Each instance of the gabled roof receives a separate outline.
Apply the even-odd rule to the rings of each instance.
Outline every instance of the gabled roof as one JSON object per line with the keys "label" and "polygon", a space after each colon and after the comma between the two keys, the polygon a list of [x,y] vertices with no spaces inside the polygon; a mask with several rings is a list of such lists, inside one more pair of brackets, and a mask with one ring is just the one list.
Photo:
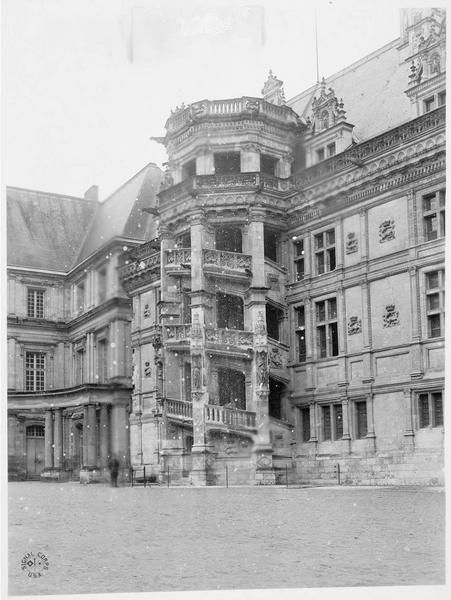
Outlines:
{"label": "gabled roof", "polygon": [[11,187],[7,187],[7,264],[11,266],[51,271],[68,272],[78,264],[93,254],[116,236],[137,240],[151,239],[156,237],[156,225],[155,218],[147,212],[143,212],[143,207],[156,207],[156,195],[159,190],[161,170],[151,162],[135,175],[103,202],[81,198]]}
{"label": "gabled roof", "polygon": [[70,269],[79,250],[81,242],[97,208],[97,202],[80,198],[13,187],[7,187],[7,265],[12,266],[65,272]]}
{"label": "gabled roof", "polygon": [[98,207],[83,241],[74,266],[81,262],[114,237],[120,236],[138,240],[151,239],[156,236],[155,218],[148,213],[141,210],[145,207],[155,207],[161,179],[161,170],[153,163],[149,163],[103,202],[98,204]]}
{"label": "gabled roof", "polygon": [[[354,134],[358,141],[369,139],[410,119],[411,115],[410,101],[404,92],[408,86],[408,67],[397,48],[401,40],[397,39],[335,74],[326,78],[326,84],[334,89],[337,98],[343,99],[347,122],[355,125]],[[312,113],[311,103],[315,95],[319,96],[319,83],[289,100],[287,104],[296,111],[299,116],[305,118]]]}

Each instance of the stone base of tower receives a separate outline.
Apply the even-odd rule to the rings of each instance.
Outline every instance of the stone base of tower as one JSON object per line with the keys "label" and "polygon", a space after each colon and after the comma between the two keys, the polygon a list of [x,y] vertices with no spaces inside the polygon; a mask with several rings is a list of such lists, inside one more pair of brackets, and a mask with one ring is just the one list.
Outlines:
{"label": "stone base of tower", "polygon": [[271,446],[261,446],[255,448],[253,452],[253,459],[255,467],[254,481],[252,482],[256,485],[276,485],[276,477],[272,457],[273,450]]}
{"label": "stone base of tower", "polygon": [[191,480],[192,486],[206,486],[215,484],[215,456],[213,453],[213,447],[209,445],[198,446],[194,445],[192,448],[192,459]]}

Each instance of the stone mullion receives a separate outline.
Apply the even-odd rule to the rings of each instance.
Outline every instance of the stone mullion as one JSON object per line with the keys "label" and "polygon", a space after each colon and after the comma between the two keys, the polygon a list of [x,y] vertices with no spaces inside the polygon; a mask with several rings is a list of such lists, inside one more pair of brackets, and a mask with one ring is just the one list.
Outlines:
{"label": "stone mullion", "polygon": [[45,428],[44,432],[45,438],[45,469],[50,469],[54,467],[54,433],[53,412],[50,408],[45,411]]}
{"label": "stone mullion", "polygon": [[414,445],[414,439],[415,435],[413,419],[413,393],[410,387],[403,390],[404,408],[404,416],[405,420],[404,435],[404,446],[408,449],[413,449]]}
{"label": "stone mullion", "polygon": [[57,407],[54,412],[54,464],[55,468],[63,469],[63,432],[62,409]]}

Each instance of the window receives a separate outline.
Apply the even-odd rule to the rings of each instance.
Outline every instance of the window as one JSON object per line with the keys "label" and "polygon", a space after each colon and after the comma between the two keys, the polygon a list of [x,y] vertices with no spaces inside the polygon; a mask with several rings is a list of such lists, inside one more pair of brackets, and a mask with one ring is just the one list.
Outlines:
{"label": "window", "polygon": [[310,427],[310,411],[309,407],[302,407],[300,410],[301,417],[302,437],[302,442],[308,442],[311,436]]}
{"label": "window", "polygon": [[84,383],[84,372],[85,356],[85,352],[84,348],[79,348],[76,352],[76,384],[80,384]]}
{"label": "window", "polygon": [[192,401],[191,390],[191,363],[185,361],[184,366],[184,383],[185,401],[190,402]]}
{"label": "window", "polygon": [[334,156],[336,153],[336,146],[335,142],[332,143],[327,145],[327,156],[330,157]]}
{"label": "window", "polygon": [[305,322],[305,306],[300,306],[295,308],[295,323],[296,331],[297,345],[298,361],[303,363],[306,359],[306,345]]}
{"label": "window", "polygon": [[271,377],[269,379],[268,415],[277,419],[281,419],[282,415],[281,396],[284,385]]}
{"label": "window", "polygon": [[219,405],[229,408],[233,408],[242,410],[246,410],[245,389],[245,376],[243,372],[230,369],[218,368]]}
{"label": "window", "polygon": [[434,109],[434,97],[430,97],[430,98],[424,100],[423,103],[424,109],[424,113],[430,112],[430,111]]}
{"label": "window", "polygon": [[176,247],[179,248],[191,248],[191,239],[190,230],[188,230],[179,235],[176,239]]}
{"label": "window", "polygon": [[337,403],[328,405],[322,406],[322,414],[323,436],[323,441],[333,441],[341,439],[343,436],[342,403]]}
{"label": "window", "polygon": [[271,175],[276,175],[277,159],[269,155],[261,154],[260,161],[260,172]]}
{"label": "window", "polygon": [[444,333],[444,319],[445,297],[445,275],[444,270],[439,270],[426,273],[426,309],[428,328],[428,337],[431,338],[441,337]]}
{"label": "window", "polygon": [[44,437],[45,435],[45,429],[43,425],[30,425],[32,426],[27,426],[26,431],[26,436],[29,437]]}
{"label": "window", "polygon": [[190,289],[183,289],[182,294],[182,323],[188,324],[191,323],[191,304]]}
{"label": "window", "polygon": [[305,273],[305,263],[304,244],[304,240],[300,239],[296,239],[294,242],[294,259],[295,275],[296,281],[300,281],[304,279]]}
{"label": "window", "polygon": [[317,162],[320,162],[324,160],[325,158],[325,152],[324,148],[322,148],[317,150],[316,149],[316,154]]}
{"label": "window", "polygon": [[337,309],[336,298],[321,301],[316,303],[316,317],[317,339],[317,349],[318,357],[323,358],[329,356],[334,356],[338,355],[338,340],[337,317]]}
{"label": "window", "polygon": [[241,161],[239,152],[227,152],[223,153],[214,153],[214,162],[215,174],[219,174],[238,173],[241,171]]}
{"label": "window", "polygon": [[75,312],[81,312],[84,310],[85,304],[85,286],[84,282],[80,282],[76,287],[75,292]]}
{"label": "window", "polygon": [[445,236],[445,188],[436,192],[423,196],[422,201],[424,237],[426,241],[433,240]]}
{"label": "window", "polygon": [[368,431],[367,428],[367,405],[366,401],[355,402],[356,429],[356,437],[360,439],[366,437]]}
{"label": "window", "polygon": [[419,394],[418,399],[418,404],[419,426],[421,428],[443,426],[444,422],[443,417],[442,392],[428,392]]}
{"label": "window", "polygon": [[185,163],[182,167],[182,179],[186,179],[190,177],[192,177],[196,175],[196,161],[197,160],[193,159]]}
{"label": "window", "polygon": [[335,249],[335,232],[333,228],[314,236],[315,244],[316,271],[318,275],[334,270],[336,266]]}
{"label": "window", "polygon": [[28,289],[27,294],[27,316],[33,318],[44,318],[44,290]]}
{"label": "window", "polygon": [[280,322],[283,318],[283,311],[276,307],[271,304],[266,304],[266,316],[267,336],[275,340],[280,340]]}
{"label": "window", "polygon": [[106,339],[101,339],[97,341],[97,360],[98,362],[97,367],[98,383],[105,383],[108,378],[108,344]]}
{"label": "window", "polygon": [[26,391],[40,391],[44,390],[45,380],[45,354],[41,352],[26,352],[25,361],[25,387]]}
{"label": "window", "polygon": [[103,268],[98,271],[97,275],[98,297],[98,304],[102,303],[106,300],[107,282],[107,272],[106,268]]}
{"label": "window", "polygon": [[244,318],[243,301],[241,297],[222,293],[217,293],[216,297],[217,303],[217,327],[224,329],[233,329],[244,330]]}
{"label": "window", "polygon": [[445,106],[446,104],[446,93],[445,91],[438,94],[438,106]]}
{"label": "window", "polygon": [[265,226],[264,231],[264,256],[275,262],[278,260],[278,255],[279,237],[278,233],[269,229],[268,230]]}
{"label": "window", "polygon": [[215,246],[217,250],[241,253],[242,251],[242,233],[240,228],[236,227],[224,227],[215,229]]}

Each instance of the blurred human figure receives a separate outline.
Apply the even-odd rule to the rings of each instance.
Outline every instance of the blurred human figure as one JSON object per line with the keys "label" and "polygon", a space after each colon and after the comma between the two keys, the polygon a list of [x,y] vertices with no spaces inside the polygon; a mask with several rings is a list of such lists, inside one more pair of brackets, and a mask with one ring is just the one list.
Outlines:
{"label": "blurred human figure", "polygon": [[110,476],[111,486],[113,487],[117,487],[117,482],[119,467],[119,461],[115,455],[112,455],[108,463],[108,467],[110,472]]}

